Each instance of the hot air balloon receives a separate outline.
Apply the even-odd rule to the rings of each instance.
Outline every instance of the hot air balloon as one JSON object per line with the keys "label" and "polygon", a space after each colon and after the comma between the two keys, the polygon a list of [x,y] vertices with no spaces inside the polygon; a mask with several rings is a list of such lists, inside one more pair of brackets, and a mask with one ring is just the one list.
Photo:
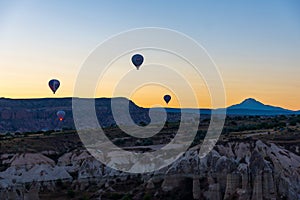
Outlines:
{"label": "hot air balloon", "polygon": [[60,121],[63,121],[65,116],[65,112],[63,111],[59,111],[58,110],[57,115]]}
{"label": "hot air balloon", "polygon": [[134,54],[136,55],[132,56],[132,60],[131,58],[133,64],[134,64],[137,69],[137,71],[142,64],[144,60],[143,56],[139,54]]}
{"label": "hot air balloon", "polygon": [[171,96],[170,95],[166,95],[163,97],[165,102],[168,104],[170,102],[171,98]]}
{"label": "hot air balloon", "polygon": [[60,82],[58,80],[54,79],[53,79],[51,80],[50,80],[48,84],[50,88],[53,92],[54,95],[55,93],[59,87],[60,86]]}

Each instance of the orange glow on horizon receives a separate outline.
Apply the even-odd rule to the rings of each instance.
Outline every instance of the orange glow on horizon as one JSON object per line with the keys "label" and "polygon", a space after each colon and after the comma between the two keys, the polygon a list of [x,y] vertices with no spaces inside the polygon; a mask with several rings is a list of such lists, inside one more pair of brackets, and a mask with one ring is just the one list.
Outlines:
{"label": "orange glow on horizon", "polygon": [[[296,111],[300,110],[300,105],[298,99],[300,98],[290,98],[286,99],[285,97],[272,96],[266,95],[251,95],[243,94],[245,95],[227,96],[227,100],[226,105],[227,107],[232,105],[241,103],[244,100],[248,98],[253,98],[267,105],[277,106],[288,109]],[[161,96],[153,96],[144,100],[143,100],[142,96],[138,95],[133,95],[131,98],[125,97],[133,101],[136,105],[147,108],[151,108],[154,104],[155,105],[159,104],[164,107],[181,108],[180,107],[177,102],[172,99],[167,105],[164,101]],[[31,95],[33,96],[26,95],[22,96],[12,95],[8,95],[2,97],[4,98],[19,99],[23,99],[46,98],[63,98],[74,97],[69,94],[64,95],[62,94],[52,95],[48,95],[42,94],[40,95]],[[200,108],[212,108],[209,101],[206,102],[202,101]],[[98,96],[95,98],[114,98],[111,96],[107,96]],[[114,97],[120,97],[119,95]],[[194,108],[193,106],[189,108]],[[235,92],[230,92],[233,93]]]}

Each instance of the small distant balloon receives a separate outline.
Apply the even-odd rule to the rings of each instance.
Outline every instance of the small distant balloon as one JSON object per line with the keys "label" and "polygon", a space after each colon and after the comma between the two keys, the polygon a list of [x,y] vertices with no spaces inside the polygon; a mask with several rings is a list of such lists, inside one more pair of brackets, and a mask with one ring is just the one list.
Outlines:
{"label": "small distant balloon", "polygon": [[133,64],[134,64],[137,69],[137,71],[142,64],[144,60],[143,56],[139,54],[134,54],[136,55],[132,56],[132,60],[131,58]]}
{"label": "small distant balloon", "polygon": [[170,101],[171,100],[171,96],[169,95],[165,95],[164,97],[164,101],[168,104]]}
{"label": "small distant balloon", "polygon": [[59,87],[60,86],[60,82],[58,80],[54,79],[50,80],[48,84],[53,93],[54,95],[55,93]]}
{"label": "small distant balloon", "polygon": [[65,112],[61,110],[62,111],[58,111],[57,113],[57,117],[58,117],[60,121],[63,121],[65,116]]}

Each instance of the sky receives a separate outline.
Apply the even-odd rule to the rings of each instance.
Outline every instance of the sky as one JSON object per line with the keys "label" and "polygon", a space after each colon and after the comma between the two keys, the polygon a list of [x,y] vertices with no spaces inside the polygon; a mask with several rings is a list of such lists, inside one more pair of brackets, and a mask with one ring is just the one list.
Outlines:
{"label": "sky", "polygon": [[[81,66],[92,50],[111,36],[130,29],[146,27],[159,27],[171,29],[181,32],[191,37],[205,48],[218,67],[225,86],[227,105],[237,104],[250,96],[264,103],[296,110],[300,109],[300,16],[300,2],[296,0],[277,1],[279,0],[219,1],[210,0],[204,1],[161,1],[157,0],[149,1],[123,1],[119,0],[107,1],[76,0],[72,1],[62,0],[41,1],[33,0],[22,1],[10,0],[0,0],[0,96],[10,98],[73,97],[74,85]],[[166,90],[149,85],[138,90],[129,97],[139,105],[147,107],[156,103],[163,104],[162,95]],[[54,96],[47,85],[51,78],[58,78],[61,82],[61,86]],[[210,99],[204,96],[199,107],[211,107]],[[99,96],[111,96],[112,92],[108,90],[99,94]],[[169,106],[178,107],[179,103],[175,99]]]}

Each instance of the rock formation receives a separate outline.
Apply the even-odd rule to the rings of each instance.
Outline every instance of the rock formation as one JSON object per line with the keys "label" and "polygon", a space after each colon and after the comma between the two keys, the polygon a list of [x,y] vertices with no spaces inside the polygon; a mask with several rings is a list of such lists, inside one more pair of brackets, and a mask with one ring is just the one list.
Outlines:
{"label": "rock formation", "polygon": [[143,198],[142,191],[156,191],[156,198],[161,199],[165,199],[167,194],[175,194],[184,187],[184,192],[191,194],[191,198],[217,200],[223,199],[270,200],[283,198],[292,200],[296,199],[300,199],[300,157],[275,144],[268,144],[261,141],[252,141],[248,142],[242,141],[223,144],[217,144],[213,150],[204,157],[200,159],[198,155],[199,149],[195,147],[189,150],[181,157],[169,166],[155,172],[141,175],[137,174],[130,174],[114,170],[104,165],[95,159],[85,150],[72,150],[61,155],[55,160],[51,159],[55,151],[50,152],[46,151],[42,153],[6,154],[2,154],[0,158],[2,166],[7,166],[4,170],[0,172],[0,199],[36,199],[41,191],[55,191],[60,184],[69,183],[71,188],[76,191],[84,191],[91,187],[99,187],[99,191],[95,195],[99,197],[109,191],[116,191],[114,187],[118,184],[124,184],[123,188],[130,183],[136,184],[142,182],[131,193]]}

